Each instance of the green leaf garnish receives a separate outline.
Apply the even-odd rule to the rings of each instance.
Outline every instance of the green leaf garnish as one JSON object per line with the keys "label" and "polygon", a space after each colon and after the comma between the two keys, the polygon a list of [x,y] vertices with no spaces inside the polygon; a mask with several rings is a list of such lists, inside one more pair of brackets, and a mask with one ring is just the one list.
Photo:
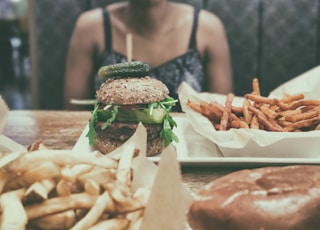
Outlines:
{"label": "green leaf garnish", "polygon": [[169,114],[169,111],[170,113],[172,107],[175,106],[177,101],[170,97],[168,97],[163,100],[159,102],[150,103],[148,106],[149,110],[149,114],[152,115],[153,109],[159,107],[160,107],[166,111],[166,115],[163,122],[163,128],[161,132],[160,133],[161,138],[163,138],[165,147],[167,147],[172,141],[179,142],[179,140],[172,130],[172,127],[177,127],[177,124]]}
{"label": "green leaf garnish", "polygon": [[173,119],[168,113],[165,117],[163,124],[163,128],[161,132],[160,131],[160,135],[164,140],[164,144],[166,148],[171,142],[176,141],[174,142],[179,142],[179,140],[177,136],[176,136],[172,130],[172,127],[177,127],[177,125],[175,121]]}
{"label": "green leaf garnish", "polygon": [[94,110],[93,110],[91,118],[89,124],[89,129],[86,135],[86,138],[87,136],[89,140],[89,144],[91,147],[94,143],[94,139],[96,134],[96,132],[94,127],[96,123],[98,120],[98,112],[99,104],[97,101],[94,106]]}
{"label": "green leaf garnish", "polygon": [[104,130],[106,129],[115,121],[117,113],[118,113],[119,105],[114,105],[111,111],[110,110],[111,114],[111,117],[108,119],[107,120],[102,126],[101,129]]}

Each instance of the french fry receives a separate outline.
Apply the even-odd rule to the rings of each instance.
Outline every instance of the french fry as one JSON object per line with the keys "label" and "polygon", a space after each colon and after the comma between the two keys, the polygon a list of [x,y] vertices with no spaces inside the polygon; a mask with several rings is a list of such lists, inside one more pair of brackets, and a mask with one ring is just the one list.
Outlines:
{"label": "french fry", "polygon": [[[38,181],[41,181],[45,179],[50,179],[60,175],[60,169],[55,163],[51,162],[43,162],[42,164],[37,166],[37,167],[30,168],[29,170],[24,172],[20,175],[18,175],[15,179],[8,182],[4,189],[5,191],[19,188],[23,187],[27,187],[32,184]],[[19,170],[17,173],[20,174]]]}
{"label": "french fry", "polygon": [[32,229],[69,229],[75,224],[77,220],[75,214],[76,213],[72,210],[67,210],[69,211],[60,212],[55,214],[49,215],[29,221],[28,226]]}
{"label": "french fry", "polygon": [[116,209],[118,213],[122,213],[123,214],[138,210],[145,208],[144,207],[140,201],[132,196],[127,195],[131,193],[128,187],[125,186],[117,181],[114,184],[110,183],[102,185],[109,193],[112,198],[115,202]]}
{"label": "french fry", "polygon": [[131,166],[134,155],[134,146],[132,145],[128,145],[126,146],[125,147],[125,151],[124,149],[125,154],[122,154],[120,159],[119,162],[117,170],[116,177],[118,181],[124,184],[131,185],[130,181],[131,175]]}
{"label": "french fry", "polygon": [[[25,206],[25,209],[29,220],[56,213],[78,208],[89,209],[94,205],[98,196],[93,196],[83,192],[84,193],[71,194],[70,196],[58,197],[51,198],[46,200],[41,203],[37,203],[32,205]],[[113,210],[108,210],[111,211],[115,211]]]}
{"label": "french fry", "polygon": [[113,218],[115,219],[110,219],[103,221],[102,221],[91,227],[87,230],[99,230],[103,229],[114,230],[123,230],[128,229],[129,225],[130,225],[130,221],[126,219],[120,218]]}
{"label": "french fry", "polygon": [[114,206],[111,198],[108,192],[106,190],[102,195],[97,198],[95,203],[86,215],[85,217],[84,217],[74,225],[71,229],[72,230],[86,230],[97,222],[99,218],[102,214],[107,206],[112,206],[112,209],[114,209]]}
{"label": "french fry", "polygon": [[48,195],[50,191],[52,191],[56,184],[54,180],[52,179],[44,179],[44,180],[33,183],[26,191],[23,198],[24,203],[37,202],[43,201],[44,200],[48,198]]}
{"label": "french fry", "polygon": [[77,178],[81,175],[90,171],[93,167],[93,165],[85,164],[78,164],[71,167],[63,167],[61,171],[61,176],[65,179],[72,182],[76,182]]}
{"label": "french fry", "polygon": [[67,181],[63,179],[62,179],[57,183],[56,187],[56,191],[57,195],[61,197],[63,196],[67,196],[71,195],[72,191],[71,193],[71,189],[70,187],[72,186],[69,186]]}
{"label": "french fry", "polygon": [[1,194],[3,189],[7,182],[9,178],[9,175],[2,170],[0,168],[0,194]]}
{"label": "french fry", "polygon": [[109,157],[96,157],[89,153],[85,154],[83,153],[80,158],[78,154],[70,150],[61,150],[57,151],[53,150],[42,150],[40,151],[36,151],[29,153],[24,154],[23,157],[19,157],[18,159],[2,168],[7,171],[18,172],[22,173],[28,170],[36,167],[46,162],[51,162],[61,167],[66,166],[72,166],[78,164],[87,164],[104,167],[105,168],[117,168],[119,162]]}
{"label": "french fry", "polygon": [[25,192],[25,191],[24,187],[23,189],[16,190],[4,193],[1,195],[0,200],[2,214],[1,219],[1,225],[0,229],[4,229],[3,230],[7,229],[24,230],[28,220],[27,217],[26,213],[21,201],[22,197]]}
{"label": "french fry", "polygon": [[97,195],[97,197],[100,193],[100,188],[99,184],[95,181],[91,179],[90,179],[86,181],[84,187],[84,191],[89,194],[92,195]]}
{"label": "french fry", "polygon": [[[127,152],[111,157],[97,153],[92,155],[76,155],[72,152],[68,151],[37,150],[23,154],[15,154],[13,158],[4,156],[0,161],[3,167],[0,171],[0,187],[1,191],[0,200],[1,211],[0,222],[2,229],[23,229],[27,228],[54,229],[87,229],[100,227],[110,229],[114,228],[119,229],[138,229],[144,212],[144,208],[147,201],[146,196],[134,194],[131,187],[133,177],[131,165],[134,158],[139,155],[139,150],[130,145],[123,151]],[[48,158],[45,154],[51,154]],[[63,155],[67,153],[71,155]]]}

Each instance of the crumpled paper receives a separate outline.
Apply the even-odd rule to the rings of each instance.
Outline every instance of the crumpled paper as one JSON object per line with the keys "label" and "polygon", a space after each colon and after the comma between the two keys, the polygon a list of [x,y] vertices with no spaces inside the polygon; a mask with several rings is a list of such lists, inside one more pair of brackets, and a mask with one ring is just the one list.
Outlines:
{"label": "crumpled paper", "polygon": [[9,109],[2,97],[0,96],[0,153],[4,154],[16,151],[26,151],[26,148],[23,146],[15,142],[9,138],[2,134],[4,129],[7,118],[9,113]]}
{"label": "crumpled paper", "polygon": [[[196,132],[217,145],[224,157],[269,157],[300,158],[319,158],[320,140],[320,130],[305,132],[272,132],[260,130],[238,129],[232,129],[226,132],[216,131],[209,120],[205,117],[189,108],[186,104],[187,100],[189,99],[195,102],[206,101],[216,101],[224,105],[226,95],[210,93],[199,93],[194,90],[186,83],[181,83],[179,90],[179,99],[182,106],[182,110],[186,112],[192,126]],[[269,97],[283,98],[287,94],[291,94],[304,93],[306,99],[316,99],[320,100],[320,93],[319,89],[320,81],[320,66],[312,69],[283,84],[270,93]],[[244,97],[235,97],[233,105],[242,106]],[[263,89],[263,84],[259,86]]]}
{"label": "crumpled paper", "polygon": [[9,112],[9,108],[8,107],[2,98],[0,94],[0,133],[2,133],[4,128],[7,117]]}
{"label": "crumpled paper", "polygon": [[[177,155],[175,147],[171,144],[162,152],[158,165],[157,165],[146,157],[147,132],[144,126],[140,123],[133,136],[121,146],[108,154],[110,156],[117,155],[125,150],[128,145],[133,145],[140,150],[140,155],[133,160],[132,166],[134,173],[133,188],[134,190],[139,187],[147,187],[151,189],[149,200],[145,209],[144,217],[141,226],[140,230],[160,230],[164,229],[169,230],[179,230],[188,229],[187,224],[186,213],[193,198],[190,191],[187,188],[182,182],[180,167],[180,165],[177,159]],[[77,151],[81,148],[77,147],[73,151]]]}

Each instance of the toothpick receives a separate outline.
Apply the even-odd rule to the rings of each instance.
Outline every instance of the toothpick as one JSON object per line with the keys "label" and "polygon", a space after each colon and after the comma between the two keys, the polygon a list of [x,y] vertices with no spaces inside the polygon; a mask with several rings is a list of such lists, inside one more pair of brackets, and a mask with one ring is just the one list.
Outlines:
{"label": "toothpick", "polygon": [[129,32],[126,36],[126,42],[127,52],[127,56],[128,62],[131,62],[132,60],[132,34],[130,33]]}

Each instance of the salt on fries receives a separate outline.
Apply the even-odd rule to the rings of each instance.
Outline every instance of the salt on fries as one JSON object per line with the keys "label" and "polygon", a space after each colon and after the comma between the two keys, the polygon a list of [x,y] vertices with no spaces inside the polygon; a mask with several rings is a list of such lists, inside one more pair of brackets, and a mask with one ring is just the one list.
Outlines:
{"label": "salt on fries", "polygon": [[96,155],[90,153],[79,155],[70,151],[58,150],[38,150],[22,154],[12,161],[1,157],[2,165],[0,172],[0,208],[1,214],[0,229],[71,229],[75,230],[82,229],[139,229],[145,206],[150,193],[149,188],[142,187],[133,192],[131,186],[133,171],[131,167],[132,160],[136,157],[138,153],[133,146],[128,146],[126,153],[110,158],[97,152]]}
{"label": "salt on fries", "polygon": [[288,95],[284,98],[280,99],[261,96],[258,79],[254,77],[252,84],[253,91],[251,93],[245,94],[245,99],[241,108],[232,105],[234,95],[231,93],[228,94],[224,105],[220,104],[215,101],[208,102],[202,101],[200,103],[196,103],[190,100],[186,101],[188,106],[195,111],[207,117],[212,123],[216,130],[224,131],[233,128],[247,128],[264,130],[278,132],[283,132],[308,131],[316,129],[320,123],[320,100],[308,100],[304,98],[304,94]]}

